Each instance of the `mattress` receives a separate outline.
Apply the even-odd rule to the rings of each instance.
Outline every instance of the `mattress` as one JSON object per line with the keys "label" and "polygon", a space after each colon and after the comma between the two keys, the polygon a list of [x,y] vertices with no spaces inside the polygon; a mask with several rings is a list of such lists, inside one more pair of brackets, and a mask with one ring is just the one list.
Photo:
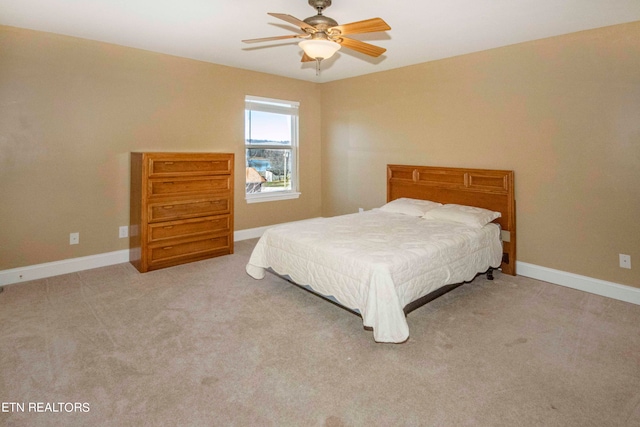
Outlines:
{"label": "mattress", "polygon": [[411,302],[443,286],[472,280],[478,273],[500,266],[502,255],[499,226],[492,223],[478,229],[450,222],[430,220],[375,209],[361,213],[328,218],[319,218],[281,225],[268,229],[259,240],[246,267],[247,273],[255,279],[264,278],[266,268],[270,268],[280,275],[287,275],[298,284],[310,287],[316,292],[334,299],[346,307],[360,312],[364,326],[373,328],[374,339],[378,342],[404,342],[409,338],[409,332],[403,308]]}

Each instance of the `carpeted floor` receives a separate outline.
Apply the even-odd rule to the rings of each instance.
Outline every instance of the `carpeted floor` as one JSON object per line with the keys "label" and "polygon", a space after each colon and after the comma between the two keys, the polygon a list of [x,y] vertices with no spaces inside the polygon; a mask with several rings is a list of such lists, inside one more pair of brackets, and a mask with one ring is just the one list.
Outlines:
{"label": "carpeted floor", "polygon": [[0,299],[0,425],[15,426],[133,425],[138,426],[552,426],[640,426],[640,306],[601,297],[531,279],[498,274],[492,283],[482,276],[408,315],[411,338],[404,344],[375,344],[371,332],[363,330],[361,319],[270,274],[262,282],[251,279],[243,269],[256,240],[236,242],[236,254],[141,275],[128,263],[5,287]]}

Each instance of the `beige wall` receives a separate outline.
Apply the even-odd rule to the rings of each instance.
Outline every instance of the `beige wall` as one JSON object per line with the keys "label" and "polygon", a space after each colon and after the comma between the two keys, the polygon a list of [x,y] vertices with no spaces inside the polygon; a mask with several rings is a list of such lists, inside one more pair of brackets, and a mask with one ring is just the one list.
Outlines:
{"label": "beige wall", "polygon": [[[320,183],[320,86],[316,84],[85,40],[0,26],[0,219],[0,270],[125,249],[129,246],[127,239],[118,239],[118,227],[129,223],[129,151],[193,151],[234,152],[236,156],[236,230],[317,216],[321,214]],[[246,205],[244,198],[244,98],[246,94],[300,101],[301,187],[302,196],[297,200]],[[80,232],[80,245],[69,246],[69,232]]]}
{"label": "beige wall", "polygon": [[[509,169],[515,170],[518,234],[518,255],[520,261],[640,288],[640,42],[640,22],[527,43],[325,84],[322,88],[323,214],[328,216],[357,211],[357,207],[372,208],[385,203],[385,164],[390,163]],[[633,270],[619,269],[618,253],[631,254]]]}
{"label": "beige wall", "polygon": [[[236,230],[322,215],[329,216],[379,206],[385,202],[385,164],[395,163],[515,169],[518,210],[518,254],[521,261],[640,288],[640,92],[640,22],[502,48],[321,85],[84,40],[0,26],[0,270],[128,248],[126,239],[117,239],[118,226],[128,224],[129,151],[207,151],[236,153]],[[301,101],[301,198],[297,200],[246,205],[243,196],[243,102],[245,94]],[[618,268],[618,253],[631,254],[633,270]],[[69,232],[80,231],[80,245],[68,246]]]}

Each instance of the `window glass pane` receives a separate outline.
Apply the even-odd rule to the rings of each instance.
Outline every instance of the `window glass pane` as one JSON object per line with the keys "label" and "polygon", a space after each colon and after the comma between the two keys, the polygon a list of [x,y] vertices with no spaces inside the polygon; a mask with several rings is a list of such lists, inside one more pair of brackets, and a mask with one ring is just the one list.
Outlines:
{"label": "window glass pane", "polygon": [[246,144],[257,145],[261,144],[270,145],[291,145],[291,134],[292,130],[291,123],[291,115],[286,115],[268,112],[250,110],[246,110],[245,130],[246,140]]}
{"label": "window glass pane", "polygon": [[298,163],[297,159],[298,135],[298,115],[299,103],[295,101],[288,101],[249,96],[245,96],[245,135],[246,169],[246,199],[248,203],[277,200],[284,200],[298,197]]}
{"label": "window glass pane", "polygon": [[291,160],[291,149],[272,149],[250,148],[246,150],[247,165],[246,188],[246,193],[259,193],[288,190],[292,190],[291,169],[292,165]]}

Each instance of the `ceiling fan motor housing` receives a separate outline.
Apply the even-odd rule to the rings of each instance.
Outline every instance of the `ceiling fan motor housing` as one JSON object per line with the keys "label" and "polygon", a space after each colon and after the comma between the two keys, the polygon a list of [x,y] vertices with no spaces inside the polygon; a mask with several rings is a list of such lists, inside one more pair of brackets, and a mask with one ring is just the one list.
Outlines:
{"label": "ceiling fan motor housing", "polygon": [[319,31],[324,31],[329,28],[333,27],[338,26],[338,23],[333,19],[329,17],[321,15],[316,15],[311,17],[304,19],[304,22],[314,27]]}

